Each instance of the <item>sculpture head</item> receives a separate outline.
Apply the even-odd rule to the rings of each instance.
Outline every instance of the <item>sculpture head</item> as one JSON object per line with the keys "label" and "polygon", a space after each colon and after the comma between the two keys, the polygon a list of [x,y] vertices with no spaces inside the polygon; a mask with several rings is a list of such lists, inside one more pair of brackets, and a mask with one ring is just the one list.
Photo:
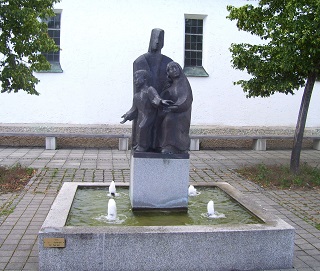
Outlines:
{"label": "sculpture head", "polygon": [[135,72],[133,76],[133,82],[137,89],[138,91],[145,83],[146,85],[149,79],[149,73],[145,70],[139,70]]}
{"label": "sculpture head", "polygon": [[156,28],[152,30],[150,40],[148,52],[153,53],[161,53],[161,49],[163,48],[164,44],[164,30]]}
{"label": "sculpture head", "polygon": [[180,65],[176,62],[173,61],[169,63],[168,62],[166,70],[168,77],[172,79],[173,81],[176,78],[180,77],[180,75],[182,71],[182,69]]}

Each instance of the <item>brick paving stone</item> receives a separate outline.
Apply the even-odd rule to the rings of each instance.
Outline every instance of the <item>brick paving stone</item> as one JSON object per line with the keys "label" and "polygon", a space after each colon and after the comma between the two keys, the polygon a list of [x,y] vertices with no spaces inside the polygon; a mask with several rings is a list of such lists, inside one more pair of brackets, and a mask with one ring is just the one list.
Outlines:
{"label": "brick paving stone", "polygon": [[0,263],[2,263],[3,265],[3,263],[7,264],[9,261],[11,257],[12,256],[4,256],[0,257]]}
{"label": "brick paving stone", "polygon": [[16,262],[12,262],[10,261],[6,266],[4,270],[12,270],[16,271],[18,270],[22,270],[25,264],[26,263]]}
{"label": "brick paving stone", "polygon": [[309,266],[303,261],[297,257],[295,257],[293,264],[294,268],[298,269],[307,267],[311,267]]}
{"label": "brick paving stone", "polygon": [[12,250],[5,250],[6,248],[1,247],[0,254],[0,258],[9,257],[11,257],[13,255],[14,251]]}
{"label": "brick paving stone", "polygon": [[38,269],[38,263],[31,262],[27,262],[23,268],[22,270],[25,271],[37,271]]}
{"label": "brick paving stone", "polygon": [[18,262],[16,263],[23,263],[27,262],[28,256],[12,256],[10,260],[10,262],[14,263]]}

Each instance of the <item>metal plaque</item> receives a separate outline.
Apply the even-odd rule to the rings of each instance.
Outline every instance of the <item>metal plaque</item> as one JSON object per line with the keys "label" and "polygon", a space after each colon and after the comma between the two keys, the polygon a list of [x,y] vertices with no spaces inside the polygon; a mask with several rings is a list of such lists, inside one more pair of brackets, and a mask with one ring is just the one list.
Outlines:
{"label": "metal plaque", "polygon": [[65,238],[45,238],[43,239],[44,243],[44,247],[47,248],[65,248]]}

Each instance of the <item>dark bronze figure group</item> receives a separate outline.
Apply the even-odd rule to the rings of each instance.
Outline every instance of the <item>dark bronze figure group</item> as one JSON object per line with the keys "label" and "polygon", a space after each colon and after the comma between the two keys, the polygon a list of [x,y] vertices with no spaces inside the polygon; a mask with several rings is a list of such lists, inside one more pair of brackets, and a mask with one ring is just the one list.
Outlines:
{"label": "dark bronze figure group", "polygon": [[142,55],[135,60],[133,64],[133,81],[134,85],[133,104],[130,110],[122,116],[124,124],[128,120],[133,120],[132,131],[132,147],[135,152],[160,152],[166,154],[186,153],[189,149],[190,141],[189,134],[191,115],[191,107],[193,99],[190,85],[180,65],[161,53],[164,43],[164,31],[160,29],[153,29],[151,35],[149,49],[147,53]]}

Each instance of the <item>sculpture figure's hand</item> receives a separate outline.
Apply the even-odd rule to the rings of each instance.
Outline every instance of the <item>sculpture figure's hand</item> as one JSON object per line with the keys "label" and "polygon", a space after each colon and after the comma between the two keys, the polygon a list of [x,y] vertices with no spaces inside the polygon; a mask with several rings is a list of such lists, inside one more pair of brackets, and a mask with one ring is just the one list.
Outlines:
{"label": "sculpture figure's hand", "polygon": [[121,118],[125,118],[119,123],[124,124],[128,119],[128,114],[127,113],[122,116],[121,117]]}
{"label": "sculpture figure's hand", "polygon": [[177,109],[179,107],[176,105],[172,105],[167,107],[170,111],[173,110]]}
{"label": "sculpture figure's hand", "polygon": [[177,105],[171,105],[163,108],[163,112],[168,113],[175,109],[179,108],[178,107]]}
{"label": "sculpture figure's hand", "polygon": [[171,100],[161,100],[162,104],[170,106],[171,105],[175,103]]}

